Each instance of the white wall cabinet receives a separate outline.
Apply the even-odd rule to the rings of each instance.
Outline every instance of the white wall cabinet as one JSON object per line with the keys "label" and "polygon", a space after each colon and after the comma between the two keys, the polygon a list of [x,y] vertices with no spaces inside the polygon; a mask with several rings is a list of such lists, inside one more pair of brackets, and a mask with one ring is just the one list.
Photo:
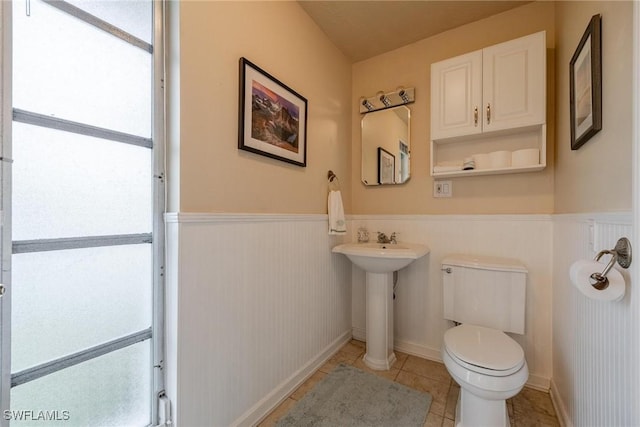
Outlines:
{"label": "white wall cabinet", "polygon": [[431,139],[435,140],[463,135],[474,135],[482,132],[482,79],[482,50],[474,52],[439,62],[431,65]]}
{"label": "white wall cabinet", "polygon": [[[433,176],[453,176],[538,170],[546,166],[546,136],[545,132],[546,114],[546,48],[545,31],[534,34],[445,60],[431,65],[431,172]],[[471,170],[458,174],[454,171],[434,172],[434,166],[462,159],[449,158],[451,152],[467,157],[489,152],[485,150],[516,150],[535,147],[540,150],[539,164],[525,167],[500,167],[505,171]],[[515,137],[519,141],[516,145],[507,142],[514,138],[504,136],[519,133],[529,134],[528,142],[524,143],[522,137]],[[464,143],[465,149],[461,150],[441,149],[450,143]],[[478,144],[469,143],[476,140]]]}

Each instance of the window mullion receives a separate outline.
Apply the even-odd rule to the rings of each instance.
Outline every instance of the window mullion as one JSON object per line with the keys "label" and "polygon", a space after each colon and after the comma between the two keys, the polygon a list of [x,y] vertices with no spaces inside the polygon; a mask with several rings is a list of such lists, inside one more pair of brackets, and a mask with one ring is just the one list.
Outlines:
{"label": "window mullion", "polygon": [[139,234],[113,235],[105,236],[94,236],[63,238],[27,240],[18,241],[14,241],[12,245],[12,253],[15,254],[37,252],[86,248],[110,246],[139,244],[152,243],[153,239],[152,233],[141,233]]}
{"label": "window mullion", "polygon": [[152,328],[143,330],[78,352],[24,370],[11,374],[11,387],[17,386],[78,364],[104,355],[152,338]]}
{"label": "window mullion", "polygon": [[72,121],[14,108],[13,111],[13,120],[17,122],[63,131],[124,143],[147,148],[153,148],[153,143],[152,139],[113,130],[94,126]]}
{"label": "window mullion", "polygon": [[150,53],[153,53],[153,46],[150,44],[115,26],[63,0],[42,0],[46,3],[87,23],[127,42]]}

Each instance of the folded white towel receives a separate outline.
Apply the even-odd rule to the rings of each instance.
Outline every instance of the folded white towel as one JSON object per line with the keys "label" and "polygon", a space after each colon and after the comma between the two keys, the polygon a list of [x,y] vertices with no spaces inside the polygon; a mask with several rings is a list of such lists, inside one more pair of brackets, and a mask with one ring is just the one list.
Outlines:
{"label": "folded white towel", "polygon": [[464,162],[461,160],[453,160],[449,161],[442,161],[437,163],[436,166],[443,167],[451,167],[458,166],[462,168]]}
{"label": "folded white towel", "polygon": [[341,235],[346,234],[346,222],[345,220],[343,204],[340,191],[330,191],[328,197],[328,206],[329,228],[329,235]]}
{"label": "folded white towel", "polygon": [[463,169],[462,165],[458,166],[434,166],[434,173],[450,172],[455,171],[459,171],[463,170]]}

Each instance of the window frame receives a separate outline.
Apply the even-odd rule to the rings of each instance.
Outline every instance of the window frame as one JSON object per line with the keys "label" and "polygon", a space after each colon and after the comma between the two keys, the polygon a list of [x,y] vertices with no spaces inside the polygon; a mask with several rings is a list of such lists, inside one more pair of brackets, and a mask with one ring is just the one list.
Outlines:
{"label": "window frame", "polygon": [[[150,420],[152,425],[158,425],[159,398],[164,396],[165,312],[165,230],[164,215],[166,208],[165,159],[165,77],[164,18],[166,5],[164,0],[152,0],[152,17],[153,23],[152,44],[147,43],[109,23],[88,13],[65,1],[41,0],[46,3],[91,25],[150,53],[153,61],[151,81],[152,89],[152,138],[144,138],[61,119],[54,119],[37,113],[14,109],[12,104],[12,2],[0,2],[0,21],[2,25],[0,37],[0,54],[2,58],[0,77],[2,100],[0,116],[0,175],[2,190],[0,201],[1,228],[0,259],[2,263],[0,282],[5,284],[8,292],[0,301],[0,315],[2,319],[2,330],[0,334],[0,411],[10,410],[10,393],[11,387],[143,341],[151,338],[151,388],[152,392]],[[50,361],[24,371],[11,374],[11,320],[11,255],[16,253],[102,246],[111,246],[135,243],[150,243],[152,247],[153,268],[152,313],[151,326],[147,329],[88,348],[69,356]],[[152,150],[152,193],[153,206],[152,233],[106,236],[48,239],[13,242],[11,236],[11,143],[12,123],[14,121],[77,133],[144,147]],[[0,426],[7,425],[9,421],[0,416]]]}

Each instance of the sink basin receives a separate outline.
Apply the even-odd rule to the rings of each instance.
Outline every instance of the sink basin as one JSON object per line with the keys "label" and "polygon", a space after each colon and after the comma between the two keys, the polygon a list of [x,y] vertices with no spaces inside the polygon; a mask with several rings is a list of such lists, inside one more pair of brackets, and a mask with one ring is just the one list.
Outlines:
{"label": "sink basin", "polygon": [[401,269],[405,267],[415,260],[429,253],[430,250],[428,246],[422,244],[406,243],[402,242],[397,244],[363,243],[348,243],[339,245],[333,248],[332,252],[345,254],[355,265],[368,272],[375,273],[390,273]]}

